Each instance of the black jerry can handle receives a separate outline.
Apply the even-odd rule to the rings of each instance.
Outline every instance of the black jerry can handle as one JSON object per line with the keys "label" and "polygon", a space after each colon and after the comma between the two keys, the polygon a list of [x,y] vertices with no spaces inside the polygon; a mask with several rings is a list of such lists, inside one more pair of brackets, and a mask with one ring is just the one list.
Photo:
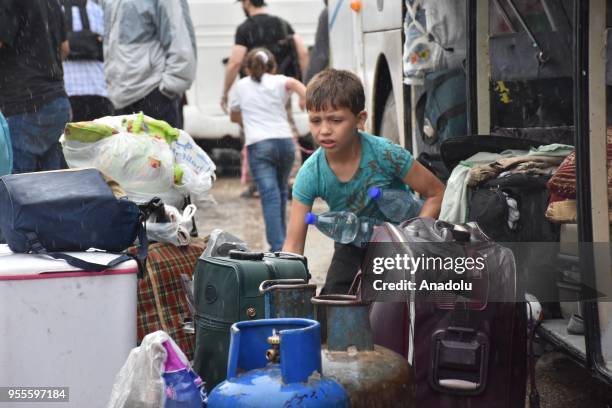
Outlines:
{"label": "black jerry can handle", "polygon": [[252,252],[237,250],[234,249],[229,251],[229,255],[230,259],[243,260],[259,261],[263,260],[264,254],[263,252]]}

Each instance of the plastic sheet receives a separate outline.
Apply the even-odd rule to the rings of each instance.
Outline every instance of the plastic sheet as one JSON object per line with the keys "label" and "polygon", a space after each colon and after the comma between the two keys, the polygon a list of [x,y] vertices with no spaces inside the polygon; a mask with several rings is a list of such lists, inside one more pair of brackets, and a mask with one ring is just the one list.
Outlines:
{"label": "plastic sheet", "polygon": [[204,251],[203,256],[209,257],[214,256],[229,256],[229,251],[235,249],[245,251],[249,251],[248,245],[241,239],[227,232],[220,229],[214,229],[211,233],[206,250]]}
{"label": "plastic sheet", "polygon": [[[202,407],[205,400],[205,390],[197,391],[199,397],[194,398],[194,390],[203,385],[201,381],[191,370],[189,362],[184,354],[168,334],[162,331],[157,331],[144,337],[142,344],[131,351],[125,363],[116,377],[107,408],[141,408],[180,407],[189,408]],[[177,366],[186,366],[186,375],[181,376],[182,384],[176,385],[176,378],[171,382],[166,382],[169,373],[177,373]],[[172,351],[169,361],[167,347]],[[169,368],[168,362],[172,362],[172,368]],[[182,404],[177,404],[178,400]]]}
{"label": "plastic sheet", "polygon": [[190,231],[191,227],[191,223],[197,209],[194,204],[187,205],[182,213],[174,206],[164,205],[166,217],[169,222],[153,222],[147,221],[146,227],[148,240],[170,243],[176,246],[187,246],[191,241]]}

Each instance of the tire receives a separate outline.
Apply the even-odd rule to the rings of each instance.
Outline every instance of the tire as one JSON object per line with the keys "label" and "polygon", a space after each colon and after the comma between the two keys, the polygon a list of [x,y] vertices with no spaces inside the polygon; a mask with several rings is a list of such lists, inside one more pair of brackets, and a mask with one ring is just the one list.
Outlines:
{"label": "tire", "polygon": [[385,137],[394,143],[400,144],[400,140],[398,120],[396,112],[396,106],[394,94],[392,88],[386,99],[383,111],[382,118],[380,126],[379,136]]}

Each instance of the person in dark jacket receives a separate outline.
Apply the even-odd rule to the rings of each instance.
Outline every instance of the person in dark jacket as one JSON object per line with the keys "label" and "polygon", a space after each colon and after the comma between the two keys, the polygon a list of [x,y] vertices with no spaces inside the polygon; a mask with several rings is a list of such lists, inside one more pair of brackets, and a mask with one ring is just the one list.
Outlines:
{"label": "person in dark jacket", "polygon": [[328,67],[329,63],[329,44],[328,21],[328,15],[327,0],[324,0],[325,7],[320,13],[315,36],[315,42],[310,52],[309,63],[304,78],[304,84],[306,84],[318,73]]}
{"label": "person in dark jacket", "polygon": [[6,117],[10,131],[13,154],[13,173],[18,173],[60,169],[66,166],[59,140],[65,125],[70,119],[70,106],[64,87],[62,61],[69,51],[62,9],[57,0],[3,0],[0,4],[0,109]]}

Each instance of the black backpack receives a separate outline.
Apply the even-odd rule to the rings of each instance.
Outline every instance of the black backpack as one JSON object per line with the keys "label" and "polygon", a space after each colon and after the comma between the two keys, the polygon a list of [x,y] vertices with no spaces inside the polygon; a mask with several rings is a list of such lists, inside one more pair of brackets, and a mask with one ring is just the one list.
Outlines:
{"label": "black backpack", "polygon": [[[282,30],[282,37],[273,41],[262,44],[262,46],[269,50],[274,55],[277,65],[277,73],[300,80],[302,79],[302,75],[300,67],[294,38],[292,34],[289,34],[289,23],[282,19],[277,17],[275,17]],[[257,19],[251,19],[254,24],[258,27]]]}
{"label": "black backpack", "polygon": [[[559,238],[559,226],[551,223],[544,216],[548,204],[549,194],[546,186],[549,176],[534,176],[519,173],[486,181],[473,191],[469,200],[469,211],[468,220],[477,222],[484,232],[497,242],[556,242]],[[516,200],[520,217],[514,228],[510,228],[507,223],[509,209],[505,195]]]}
{"label": "black backpack", "polygon": [[[70,53],[67,60],[94,60],[103,61],[103,57],[102,38],[100,34],[91,31],[88,17],[86,9],[87,0],[62,0],[67,26],[67,37],[70,48]],[[72,10],[73,7],[77,7],[79,11],[82,27],[82,31],[73,31]]]}

